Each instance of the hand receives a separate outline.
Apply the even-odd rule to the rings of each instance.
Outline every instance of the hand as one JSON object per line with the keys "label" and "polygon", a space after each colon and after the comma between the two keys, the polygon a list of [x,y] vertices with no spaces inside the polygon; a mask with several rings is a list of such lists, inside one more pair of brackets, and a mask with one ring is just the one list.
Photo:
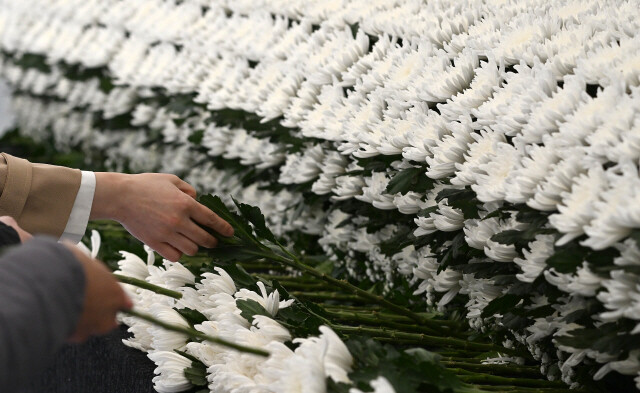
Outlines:
{"label": "hand", "polygon": [[233,228],[209,209],[195,201],[196,193],[192,186],[173,175],[149,173],[133,175],[103,172],[96,174],[96,189],[90,219],[106,218],[118,221],[134,236],[155,250],[165,258],[175,262],[184,254],[195,255],[199,246],[214,248],[217,244],[217,239],[198,225],[198,223],[213,229],[222,236],[233,236]]}
{"label": "hand", "polygon": [[32,235],[28,232],[22,229],[18,224],[14,218],[9,216],[1,216],[0,218],[0,222],[1,222],[13,228],[17,233],[22,244],[23,243],[32,238]]}
{"label": "hand", "polygon": [[116,314],[121,310],[133,308],[132,302],[107,267],[103,263],[84,254],[80,249],[69,243],[65,243],[82,265],[85,272],[85,294],[83,310],[74,332],[68,340],[72,342],[81,342],[93,335],[105,334],[117,327]]}

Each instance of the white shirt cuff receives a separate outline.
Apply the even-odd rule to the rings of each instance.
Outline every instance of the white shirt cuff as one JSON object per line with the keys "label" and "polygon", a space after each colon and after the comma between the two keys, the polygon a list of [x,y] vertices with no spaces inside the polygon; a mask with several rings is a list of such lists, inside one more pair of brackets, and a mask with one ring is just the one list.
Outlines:
{"label": "white shirt cuff", "polygon": [[94,172],[88,171],[82,171],[81,184],[78,192],[69,218],[60,240],[68,240],[78,244],[84,235],[89,219],[95,191],[96,183],[96,178]]}

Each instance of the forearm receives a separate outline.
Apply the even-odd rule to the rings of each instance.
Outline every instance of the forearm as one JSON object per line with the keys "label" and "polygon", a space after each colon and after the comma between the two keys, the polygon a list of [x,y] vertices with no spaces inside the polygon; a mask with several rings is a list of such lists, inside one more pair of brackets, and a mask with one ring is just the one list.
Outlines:
{"label": "forearm", "polygon": [[123,212],[123,208],[122,204],[127,202],[127,196],[130,180],[130,175],[120,173],[104,172],[95,172],[96,181],[94,197],[89,218],[90,220],[103,219],[122,221]]}
{"label": "forearm", "polygon": [[84,300],[85,280],[83,267],[66,247],[49,238],[37,238],[27,243],[10,250],[0,257],[0,386],[9,391],[14,391],[27,380],[42,371],[51,360],[56,352],[73,332],[81,312]]}

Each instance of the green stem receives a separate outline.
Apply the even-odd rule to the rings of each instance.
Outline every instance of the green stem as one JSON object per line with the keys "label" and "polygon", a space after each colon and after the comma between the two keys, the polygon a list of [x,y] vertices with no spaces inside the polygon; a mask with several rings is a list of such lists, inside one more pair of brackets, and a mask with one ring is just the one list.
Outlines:
{"label": "green stem", "polygon": [[267,280],[277,280],[280,282],[292,281],[310,283],[318,283],[319,281],[313,278],[307,276],[301,275],[300,276],[286,275],[269,274],[263,273],[254,273]]}
{"label": "green stem", "polygon": [[159,294],[171,297],[177,299],[181,299],[183,295],[179,292],[175,291],[152,284],[147,282],[143,280],[114,273],[113,275],[121,282],[141,288],[146,289]]}
{"label": "green stem", "polygon": [[[395,314],[387,313],[375,310],[372,310],[355,306],[331,305],[326,305],[325,307],[329,312],[344,313],[348,313],[355,315],[370,316],[370,317],[382,320],[391,320],[400,323],[413,323],[413,320],[404,316],[400,316]],[[457,328],[461,328],[461,324],[455,321],[431,318],[423,314],[428,325],[433,325],[435,324]]]}
{"label": "green stem", "polygon": [[343,312],[335,311],[329,311],[325,310],[329,316],[337,320],[345,322],[354,322],[358,324],[366,324],[372,326],[384,326],[407,332],[416,332],[437,335],[441,334],[440,328],[437,330],[425,325],[411,325],[403,324],[378,317],[372,317],[348,311]]}
{"label": "green stem", "polygon": [[526,376],[532,378],[544,378],[537,367],[532,367],[512,365],[505,365],[474,363],[459,361],[452,361],[442,360],[441,363],[447,367],[458,368],[469,371],[494,374],[505,376]]}
{"label": "green stem", "polygon": [[415,313],[404,307],[399,306],[390,302],[382,297],[363,290],[351,284],[345,280],[339,280],[332,277],[300,262],[298,258],[279,243],[278,246],[292,259],[288,259],[271,251],[271,254],[259,253],[266,258],[282,262],[284,264],[291,266],[331,284],[336,287],[344,290],[369,301],[380,305],[398,314],[406,316],[421,324],[425,322],[425,318]]}
{"label": "green stem", "polygon": [[234,343],[218,337],[214,337],[191,328],[170,324],[160,320],[150,315],[132,310],[122,310],[121,312],[127,315],[135,317],[159,326],[167,330],[184,334],[193,339],[198,339],[211,342],[229,348],[242,352],[253,354],[260,356],[267,357],[270,355],[267,351]]}
{"label": "green stem", "polygon": [[[513,378],[498,376],[487,374],[470,373],[466,375],[459,375],[459,378],[464,382],[482,385],[504,385],[541,388],[547,387],[550,388],[567,388],[566,384],[560,381],[549,381],[545,379]],[[451,369],[450,370],[455,371],[455,369]]]}
{"label": "green stem", "polygon": [[529,393],[527,392],[536,393],[578,393],[584,391],[578,390],[573,390],[568,388],[553,388],[537,387],[533,388],[531,387],[513,386],[505,385],[499,386],[483,385],[478,387],[484,391],[506,393]]}
{"label": "green stem", "polygon": [[248,262],[238,262],[242,267],[249,271],[280,271],[285,272],[287,271],[285,267],[281,265],[271,264],[267,262],[252,263]]}
{"label": "green stem", "polygon": [[334,325],[335,328],[347,334],[354,333],[364,335],[369,335],[373,337],[378,337],[403,340],[410,340],[420,344],[425,344],[440,347],[449,347],[460,348],[470,352],[478,351],[480,352],[495,351],[506,353],[519,353],[513,349],[495,347],[496,345],[479,343],[453,338],[445,337],[431,336],[423,334],[402,332],[383,328],[357,327],[342,325]]}
{"label": "green stem", "polygon": [[361,302],[365,300],[355,295],[346,294],[331,292],[319,292],[313,293],[301,291],[291,291],[290,293],[294,296],[311,300],[321,301],[326,300],[340,301]]}

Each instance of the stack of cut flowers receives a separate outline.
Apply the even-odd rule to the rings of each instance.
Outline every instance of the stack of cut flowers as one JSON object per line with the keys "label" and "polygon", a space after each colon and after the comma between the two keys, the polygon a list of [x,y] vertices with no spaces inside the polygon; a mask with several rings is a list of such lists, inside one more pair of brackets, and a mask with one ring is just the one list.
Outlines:
{"label": "stack of cut flowers", "polygon": [[[114,273],[124,284],[135,304],[134,311],[124,313],[121,318],[132,335],[124,344],[145,352],[157,366],[154,386],[158,392],[337,392],[444,392],[521,391],[556,392],[569,391],[562,382],[547,381],[526,351],[500,347],[468,330],[463,320],[447,319],[440,313],[417,312],[408,304],[401,305],[332,275],[328,261],[294,252],[284,246],[265,224],[265,218],[257,207],[236,202],[237,212],[230,210],[217,196],[204,196],[200,201],[234,226],[236,234],[230,238],[221,237],[219,246],[205,256],[186,257],[182,262],[163,261],[158,265],[154,252],[145,246],[146,261],[132,252],[120,251],[121,259],[111,263],[119,269]],[[122,229],[112,224],[99,223],[93,226],[100,229],[110,246],[123,245]],[[100,247],[100,235],[94,229],[92,237],[93,255]]]}

